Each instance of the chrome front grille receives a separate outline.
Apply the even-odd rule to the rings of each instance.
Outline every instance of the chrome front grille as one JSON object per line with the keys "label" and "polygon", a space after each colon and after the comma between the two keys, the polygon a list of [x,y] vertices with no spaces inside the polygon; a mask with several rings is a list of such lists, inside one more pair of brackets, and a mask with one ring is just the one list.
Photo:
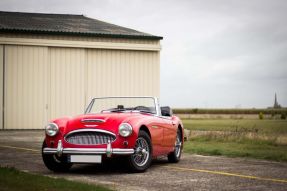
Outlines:
{"label": "chrome front grille", "polygon": [[86,130],[77,130],[68,134],[65,138],[66,142],[73,144],[82,145],[94,145],[107,144],[113,142],[116,138],[117,137],[113,134],[107,131],[101,130],[86,131]]}

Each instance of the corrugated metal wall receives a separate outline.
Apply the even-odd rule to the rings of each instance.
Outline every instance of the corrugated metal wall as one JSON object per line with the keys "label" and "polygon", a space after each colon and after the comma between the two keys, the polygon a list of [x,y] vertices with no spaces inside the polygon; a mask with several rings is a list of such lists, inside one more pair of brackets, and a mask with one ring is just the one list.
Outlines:
{"label": "corrugated metal wall", "polygon": [[3,76],[4,72],[3,74],[3,68],[4,70],[3,65],[4,67],[3,62],[4,57],[3,56],[4,50],[3,45],[0,45],[0,129],[3,129],[3,80],[4,82]]}
{"label": "corrugated metal wall", "polygon": [[153,96],[159,96],[159,52],[145,51],[107,50],[96,50],[90,49],[87,53],[87,78],[88,76],[87,85],[87,97],[89,101],[92,97],[113,96]]}
{"label": "corrugated metal wall", "polygon": [[159,51],[112,50],[75,48],[61,48],[38,46],[5,45],[5,58],[4,62],[5,66],[5,104],[4,125],[5,129],[42,129],[49,119],[70,115],[74,115],[82,113],[92,97],[105,96],[159,96]]}
{"label": "corrugated metal wall", "polygon": [[85,78],[85,74],[86,56],[85,49],[65,48],[50,48],[50,65],[51,69],[50,74],[51,79],[50,90],[50,117],[54,118],[65,115],[74,115],[78,114],[83,113],[85,106],[85,84],[84,82]]}
{"label": "corrugated metal wall", "polygon": [[24,46],[15,46],[5,45],[5,88],[4,103],[5,107],[4,124],[5,129],[36,129],[41,127],[47,120],[47,109],[46,107],[48,96],[47,88],[48,84],[48,47]]}

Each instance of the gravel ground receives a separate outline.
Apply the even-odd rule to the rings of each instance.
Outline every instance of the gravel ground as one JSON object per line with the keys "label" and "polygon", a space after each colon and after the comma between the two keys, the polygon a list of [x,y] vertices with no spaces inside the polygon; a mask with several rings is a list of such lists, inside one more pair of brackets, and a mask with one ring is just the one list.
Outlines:
{"label": "gravel ground", "polygon": [[40,150],[43,138],[43,131],[35,130],[31,131],[25,130],[21,131],[0,131],[0,165],[14,167],[21,170],[56,177],[63,177],[67,179],[97,184],[105,185],[116,190],[146,190],[150,191],[157,190],[162,190],[166,191],[173,190],[256,190],[260,191],[269,190],[287,190],[287,163],[272,162],[268,161],[251,159],[239,158],[215,157],[195,155],[183,154],[182,160],[176,164],[172,164],[168,163],[166,158],[156,159],[147,172],[143,173],[134,174],[127,171],[120,161],[109,161],[101,165],[74,165],[70,172],[64,174],[54,173],[46,169],[42,161]]}

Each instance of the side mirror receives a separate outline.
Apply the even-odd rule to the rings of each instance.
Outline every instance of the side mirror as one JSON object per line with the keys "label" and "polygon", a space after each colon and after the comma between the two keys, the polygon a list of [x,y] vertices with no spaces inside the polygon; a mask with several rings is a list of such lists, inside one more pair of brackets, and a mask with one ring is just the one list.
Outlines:
{"label": "side mirror", "polygon": [[164,116],[171,117],[173,115],[172,110],[169,106],[163,106],[165,107],[160,107],[161,111],[161,115]]}

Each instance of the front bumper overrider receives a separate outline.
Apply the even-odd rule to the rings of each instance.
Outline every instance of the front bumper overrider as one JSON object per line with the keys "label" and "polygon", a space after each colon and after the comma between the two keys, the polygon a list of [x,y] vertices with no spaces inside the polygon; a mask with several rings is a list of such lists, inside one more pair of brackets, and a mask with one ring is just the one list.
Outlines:
{"label": "front bumper overrider", "polygon": [[58,147],[56,148],[44,148],[43,151],[44,154],[56,154],[59,156],[61,156],[63,154],[86,154],[90,155],[97,154],[102,155],[106,154],[109,158],[112,154],[117,155],[130,155],[134,153],[134,149],[128,149],[116,148],[112,148],[110,143],[107,144],[107,148],[63,148],[61,140],[58,143]]}

